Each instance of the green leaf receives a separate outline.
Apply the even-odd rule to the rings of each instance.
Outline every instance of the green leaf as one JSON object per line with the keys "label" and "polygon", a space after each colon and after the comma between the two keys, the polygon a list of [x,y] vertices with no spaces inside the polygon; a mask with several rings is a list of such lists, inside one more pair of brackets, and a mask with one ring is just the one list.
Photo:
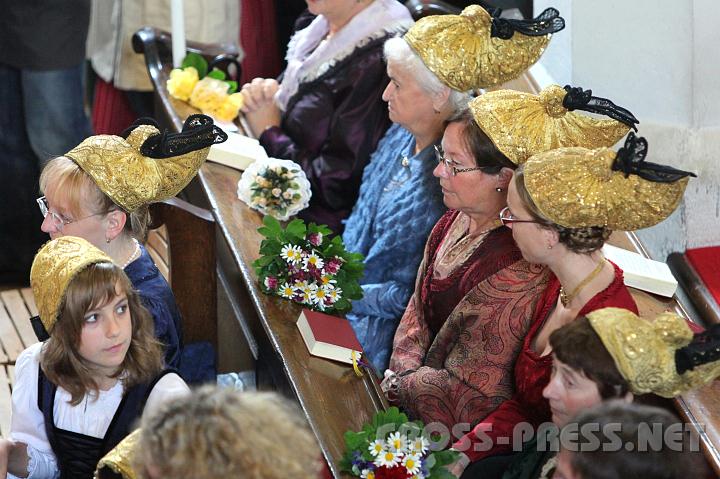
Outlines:
{"label": "green leaf", "polygon": [[237,81],[234,81],[230,80],[225,82],[228,84],[228,94],[232,94],[238,91],[238,85]]}
{"label": "green leaf", "polygon": [[459,452],[452,450],[445,450],[441,451],[433,452],[432,455],[439,466],[443,466],[451,464],[457,460],[459,456]]}
{"label": "green leaf", "polygon": [[214,67],[212,71],[210,71],[207,75],[208,77],[223,81],[226,77],[225,73],[221,70],[217,69],[219,68]]}
{"label": "green leaf", "polygon": [[288,224],[286,228],[286,233],[287,233],[299,239],[304,239],[306,234],[306,227],[303,221],[299,219],[295,219]]}
{"label": "green leaf", "polygon": [[192,66],[198,71],[198,75],[200,79],[206,76],[208,67],[208,63],[199,53],[189,52],[183,60],[181,67],[184,68]]}

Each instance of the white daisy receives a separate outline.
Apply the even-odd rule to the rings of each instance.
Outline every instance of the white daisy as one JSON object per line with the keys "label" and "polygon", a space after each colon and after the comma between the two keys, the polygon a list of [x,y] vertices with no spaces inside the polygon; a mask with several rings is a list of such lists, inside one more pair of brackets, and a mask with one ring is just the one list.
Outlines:
{"label": "white daisy", "polygon": [[364,469],[363,471],[362,469],[361,476],[359,476],[363,479],[375,479],[375,474],[373,470],[368,469]]}
{"label": "white daisy", "polygon": [[406,452],[408,444],[407,437],[399,432],[394,432],[389,435],[387,442],[387,446],[391,451]]}
{"label": "white daisy", "polygon": [[428,440],[423,436],[417,436],[411,443],[409,447],[411,453],[416,454],[423,454],[427,452],[430,444]]}
{"label": "white daisy", "polygon": [[374,463],[379,466],[393,467],[400,463],[402,455],[399,451],[393,451],[387,450],[375,457]]}
{"label": "white daisy", "polygon": [[327,295],[331,302],[332,303],[334,303],[338,301],[341,297],[342,290],[339,288],[332,288],[327,291]]}
{"label": "white daisy", "polygon": [[292,298],[295,294],[295,289],[291,285],[286,282],[280,286],[280,287],[278,291],[281,296],[288,299]]}
{"label": "white daisy", "polygon": [[286,260],[290,264],[296,264],[300,262],[302,258],[302,249],[296,245],[286,244],[281,250],[281,257]]}
{"label": "white daisy", "polygon": [[421,460],[420,456],[412,454],[408,454],[402,459],[402,464],[407,470],[411,474],[417,474],[420,472],[421,464]]}
{"label": "white daisy", "polygon": [[378,439],[371,443],[368,449],[372,456],[376,456],[381,453],[385,452],[385,441]]}
{"label": "white daisy", "polygon": [[324,263],[321,257],[314,251],[312,253],[306,256],[303,260],[303,267],[307,269],[311,265],[317,269],[321,269],[323,267]]}

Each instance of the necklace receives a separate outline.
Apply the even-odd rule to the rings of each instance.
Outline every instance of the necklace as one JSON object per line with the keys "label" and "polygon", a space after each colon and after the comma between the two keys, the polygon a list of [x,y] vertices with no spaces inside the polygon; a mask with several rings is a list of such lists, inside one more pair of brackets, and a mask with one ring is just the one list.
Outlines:
{"label": "necklace", "polygon": [[583,279],[570,293],[566,293],[563,286],[560,287],[560,299],[563,306],[567,306],[579,293],[582,289],[596,277],[602,270],[605,264],[606,260],[604,257],[597,265],[594,270]]}
{"label": "necklace", "polygon": [[125,269],[136,257],[140,251],[139,241],[138,243],[137,239],[133,238],[134,246],[134,248],[132,252],[124,264],[123,263],[122,269]]}

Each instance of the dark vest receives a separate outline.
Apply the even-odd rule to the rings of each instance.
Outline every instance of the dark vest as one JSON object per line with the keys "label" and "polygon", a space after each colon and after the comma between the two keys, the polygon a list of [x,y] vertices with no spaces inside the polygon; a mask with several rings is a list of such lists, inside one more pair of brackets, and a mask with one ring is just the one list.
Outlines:
{"label": "dark vest", "polygon": [[124,395],[103,438],[97,438],[61,429],[55,426],[54,417],[54,405],[57,386],[50,382],[43,373],[42,368],[38,366],[39,373],[38,382],[38,407],[43,415],[47,436],[52,449],[56,456],[61,479],[92,479],[98,461],[130,433],[136,421],[141,415],[148,397],[155,385],[161,378],[173,370],[166,370],[161,373],[151,382],[137,385],[129,389]]}

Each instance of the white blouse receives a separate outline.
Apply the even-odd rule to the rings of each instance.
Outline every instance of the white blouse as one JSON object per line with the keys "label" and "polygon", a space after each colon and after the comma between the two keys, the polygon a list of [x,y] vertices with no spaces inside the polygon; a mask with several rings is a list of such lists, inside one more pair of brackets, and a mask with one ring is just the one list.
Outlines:
{"label": "white blouse", "polygon": [[[16,382],[12,394],[12,411],[10,439],[27,444],[30,461],[28,468],[28,479],[53,479],[60,476],[55,456],[47,438],[43,415],[38,406],[38,365],[43,343],[36,343],[21,353],[16,362],[15,371]],[[55,423],[58,428],[98,438],[104,437],[123,396],[123,384],[119,381],[108,391],[100,391],[97,398],[87,394],[77,406],[70,405],[70,394],[61,387],[57,388],[53,410]],[[169,373],[159,380],[151,392],[146,403],[145,410],[151,412],[167,400],[189,393],[189,388],[177,374]],[[8,474],[8,478],[15,479],[15,476]]]}

